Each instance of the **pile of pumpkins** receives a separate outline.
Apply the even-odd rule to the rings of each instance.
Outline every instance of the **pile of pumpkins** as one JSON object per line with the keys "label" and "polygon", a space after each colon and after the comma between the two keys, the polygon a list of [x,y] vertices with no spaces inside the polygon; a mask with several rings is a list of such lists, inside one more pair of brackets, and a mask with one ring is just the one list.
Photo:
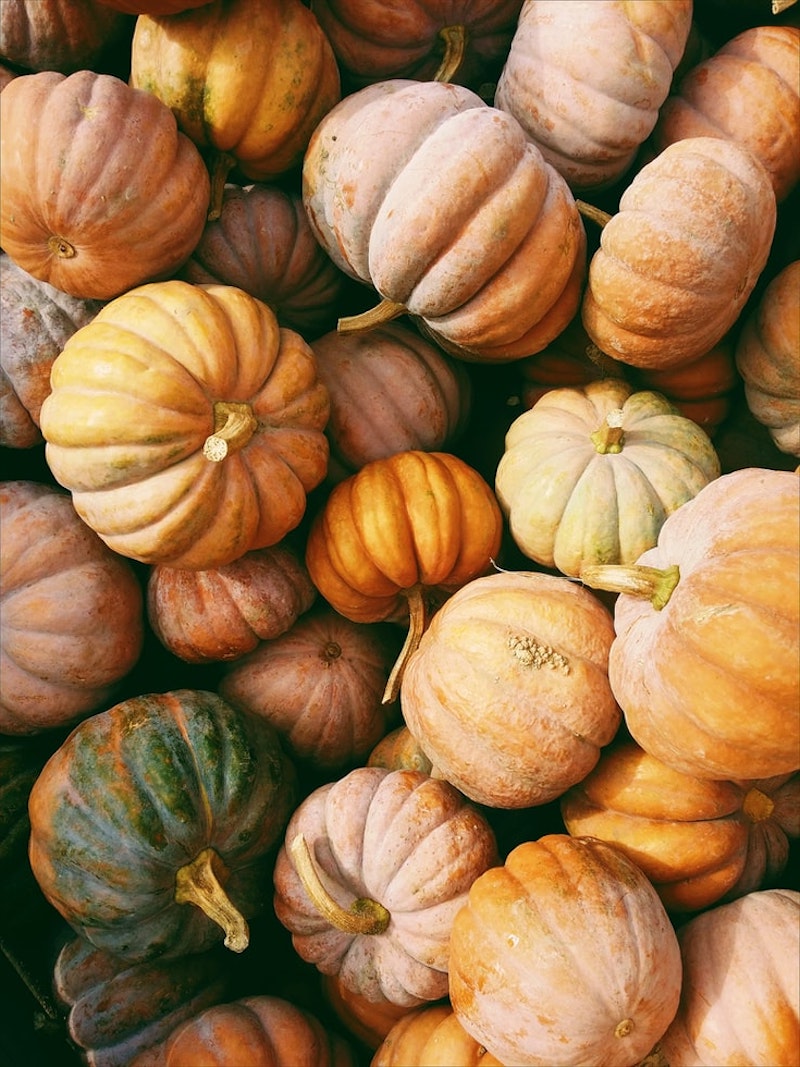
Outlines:
{"label": "pile of pumpkins", "polygon": [[800,1060],[800,886],[793,881],[800,832],[800,4],[749,0],[732,11],[720,0],[505,0],[416,4],[328,0],[5,0],[0,5],[0,388],[1,504],[0,863],[9,894],[0,941],[23,978],[45,959],[35,995],[60,1032],[63,1062],[108,1067],[327,1067],[796,1066]]}

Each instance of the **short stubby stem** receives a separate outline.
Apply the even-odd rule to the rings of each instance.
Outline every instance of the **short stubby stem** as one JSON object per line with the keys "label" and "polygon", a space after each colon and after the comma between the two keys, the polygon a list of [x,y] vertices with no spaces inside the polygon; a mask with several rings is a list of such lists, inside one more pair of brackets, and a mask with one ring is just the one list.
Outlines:
{"label": "short stubby stem", "polygon": [[230,401],[216,401],[214,405],[214,433],[207,438],[203,447],[203,455],[212,462],[220,462],[230,453],[238,450],[248,443],[258,427],[258,422],[249,404]]}
{"label": "short stubby stem", "polygon": [[666,606],[679,581],[680,575],[678,566],[674,564],[662,569],[638,564],[627,565],[597,564],[584,566],[580,573],[580,580],[586,585],[593,589],[626,594],[649,599],[654,609],[659,610]]}
{"label": "short stubby stem", "polygon": [[617,454],[622,451],[624,443],[624,434],[623,425],[624,413],[622,409],[615,409],[607,413],[604,423],[590,434],[590,438],[598,454]]}

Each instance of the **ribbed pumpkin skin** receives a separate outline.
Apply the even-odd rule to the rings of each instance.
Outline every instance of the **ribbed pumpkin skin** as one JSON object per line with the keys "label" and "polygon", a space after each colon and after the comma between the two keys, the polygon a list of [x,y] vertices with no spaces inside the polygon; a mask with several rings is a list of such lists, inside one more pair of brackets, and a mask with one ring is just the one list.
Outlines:
{"label": "ribbed pumpkin skin", "polygon": [[670,769],[629,741],[604,751],[595,769],[561,798],[560,805],[564,822],[571,836],[594,837],[620,848],[651,880],[669,912],[696,911],[726,899],[731,900],[768,884],[785,868],[789,852],[788,835],[800,837],[800,774],[750,782],[701,780]]}
{"label": "ribbed pumpkin skin", "polygon": [[[317,788],[302,801],[291,817],[274,868],[274,907],[279,920],[291,933],[296,951],[324,974],[336,974],[347,989],[375,1001],[385,1000],[411,1007],[447,996],[450,926],[474,879],[498,860],[494,833],[485,817],[450,784],[420,772],[360,766],[340,779]],[[307,893],[288,850],[298,834],[303,834],[328,892],[346,910],[358,897],[379,902],[392,916],[388,926],[379,934],[338,930],[319,911]]]}
{"label": "ribbed pumpkin skin", "polygon": [[[307,492],[321,482],[327,470],[328,446],[324,433],[329,411],[328,392],[318,379],[314,354],[299,334],[279,328],[273,312],[264,304],[233,286],[200,287],[174,280],[134,289],[106,305],[94,320],[71,337],[54,363],[51,376],[52,391],[42,405],[41,422],[47,461],[56,479],[71,491],[78,514],[117,552],[144,562],[200,570],[226,565],[249,551],[277,544],[304,516]],[[230,403],[244,405],[252,420],[246,434],[233,440],[222,459],[207,458],[203,450],[209,437],[218,438],[220,415]]]}
{"label": "ribbed pumpkin skin", "polygon": [[767,428],[774,443],[782,452],[800,457],[800,360],[796,357],[800,347],[800,260],[796,260],[785,267],[774,277],[763,292],[757,308],[751,312],[739,336],[735,351],[736,365],[744,381],[746,402],[754,417]]}
{"label": "ribbed pumpkin skin", "polygon": [[797,965],[800,950],[800,893],[786,888],[758,891],[694,917],[677,931],[683,962],[683,987],[678,1012],[659,1044],[670,1067],[694,1067],[698,1064],[726,1067],[748,1064],[754,1067],[788,1067],[797,1062],[800,1051],[800,970]]}
{"label": "ribbed pumpkin skin", "polygon": [[134,963],[203,951],[222,940],[222,929],[193,904],[175,902],[176,872],[208,847],[215,851],[229,872],[223,888],[245,919],[261,907],[266,856],[283,829],[295,802],[295,770],[281,749],[274,732],[264,724],[252,725],[215,694],[192,689],[132,697],[83,721],[48,760],[30,794],[29,809],[31,822],[30,859],[33,872],[46,898],[76,931],[97,947]]}
{"label": "ribbed pumpkin skin", "polygon": [[456,917],[451,936],[450,999],[455,1013],[466,1030],[504,1064],[524,1064],[528,1067],[597,1067],[607,1064],[633,1066],[646,1057],[675,1015],[681,987],[681,960],[676,934],[652,885],[634,864],[613,847],[593,839],[553,834],[515,846],[501,866],[488,871],[474,881],[465,906]]}
{"label": "ribbed pumpkin skin", "polygon": [[[405,307],[446,351],[474,361],[507,361],[539,351],[565,327],[578,309],[586,265],[586,235],[573,198],[563,179],[543,159],[514,118],[488,105],[475,93],[458,85],[396,79],[371,85],[344,98],[316,127],[303,163],[303,199],[317,237],[332,259],[348,274],[372,285],[381,297]],[[473,165],[476,151],[483,162],[480,168]]]}
{"label": "ribbed pumpkin skin", "polygon": [[0,483],[0,561],[3,603],[0,612],[0,733],[15,735],[32,734],[71,724],[110,701],[119,683],[133,669],[141,654],[144,637],[143,597],[139,580],[127,560],[115,555],[77,516],[68,495],[49,485],[22,480]]}
{"label": "ribbed pumpkin skin", "polygon": [[175,16],[137,18],[131,53],[131,85],[152,92],[174,112],[179,126],[197,146],[229,154],[245,177],[258,182],[283,174],[300,163],[313,129],[340,98],[339,74],[334,54],[314,15],[301,0],[215,0]]}
{"label": "ribbed pumpkin skin", "polygon": [[647,598],[621,592],[614,608],[616,635],[609,657],[609,679],[632,736],[645,751],[685,774],[721,780],[765,778],[797,771],[800,742],[798,656],[800,593],[797,548],[800,538],[800,480],[794,472],[747,468],[718,477],[664,522],[656,546],[639,557],[642,565],[659,568],[677,565],[681,576],[665,607],[657,611]]}
{"label": "ribbed pumpkin skin", "polygon": [[449,1003],[411,1010],[391,1028],[371,1060],[370,1067],[504,1067],[497,1059],[464,1030]]}
{"label": "ribbed pumpkin skin", "polygon": [[0,56],[6,61],[31,72],[52,71],[67,75],[85,68],[92,68],[108,47],[123,39],[131,21],[100,0],[4,0],[0,7]]}
{"label": "ribbed pumpkin skin", "polygon": [[639,390],[620,379],[607,378],[576,388],[553,389],[512,423],[505,437],[505,449],[496,471],[495,488],[517,546],[529,559],[577,578],[584,564],[633,562],[654,544],[664,519],[720,474],[720,462],[706,433],[693,421],[684,417],[660,394]]}
{"label": "ribbed pumpkin skin", "polygon": [[497,87],[494,105],[514,115],[551,165],[562,174],[573,189],[598,188],[619,179],[633,163],[636,152],[654,128],[660,108],[668,94],[674,71],[683,54],[691,27],[692,3],[686,2],[634,4],[588,0],[553,5],[539,0],[526,0]]}
{"label": "ribbed pumpkin skin", "polygon": [[780,203],[789,195],[800,179],[800,26],[768,24],[748,29],[729,40],[713,55],[689,70],[661,109],[652,139],[658,151],[681,138],[703,136],[728,138],[746,146],[762,163],[770,174],[776,199]]}
{"label": "ribbed pumpkin skin", "polygon": [[229,184],[224,187],[220,217],[208,222],[200,240],[178,276],[194,284],[224,284],[237,286],[267,304],[274,310],[280,324],[295,330],[309,341],[334,325],[336,304],[345,278],[321,248],[313,235],[299,194],[274,184],[256,183],[242,187]]}
{"label": "ribbed pumpkin skin", "polygon": [[202,235],[211,195],[207,169],[195,145],[179,131],[170,109],[150,94],[136,90],[116,77],[81,70],[67,77],[50,71],[15,78],[0,95],[0,244],[16,263],[35,277],[79,298],[108,300],[142,283],[171,276],[185,260]]}
{"label": "ribbed pumpkin skin", "polygon": [[605,353],[632,366],[658,369],[688,363],[713,347],[732,328],[765,266],[775,231],[777,208],[769,175],[748,149],[720,138],[698,137],[677,141],[640,169],[620,198],[618,211],[602,229],[599,248],[592,258],[581,310],[584,325],[593,342]]}

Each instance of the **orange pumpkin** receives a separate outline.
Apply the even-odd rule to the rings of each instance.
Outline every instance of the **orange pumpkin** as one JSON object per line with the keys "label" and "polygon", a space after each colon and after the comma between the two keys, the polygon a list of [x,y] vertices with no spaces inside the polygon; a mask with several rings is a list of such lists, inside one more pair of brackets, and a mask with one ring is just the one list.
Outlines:
{"label": "orange pumpkin", "polygon": [[370,1049],[375,1050],[381,1043],[396,1021],[415,1009],[385,1001],[374,1001],[353,992],[341,981],[338,974],[321,975],[321,986],[323,998],[349,1033]]}
{"label": "orange pumpkin", "polygon": [[499,1060],[490,1053],[475,1039],[466,1032],[449,1004],[440,1004],[411,1010],[395,1023],[375,1052],[369,1067],[503,1067]]}
{"label": "orange pumpkin", "polygon": [[638,1064],[651,1050],[675,1015],[681,988],[681,958],[675,931],[653,886],[637,866],[614,847],[594,839],[552,834],[515,846],[503,864],[476,878],[452,929],[449,991],[452,1007],[464,1029],[502,1063],[541,1067],[599,1067],[603,1064]]}
{"label": "orange pumpkin", "polygon": [[125,44],[131,20],[102,0],[5,0],[0,6],[0,58],[26,72],[52,71],[67,75],[86,68],[93,68],[112,47]]}
{"label": "orange pumpkin", "polygon": [[235,286],[198,286],[173,280],[136,288],[106,305],[93,321],[72,336],[52,366],[51,393],[42,405],[41,420],[48,464],[57,480],[71,490],[77,512],[116,552],[148,563],[202,570],[222,566],[253,550],[277,544],[304,516],[307,492],[321,482],[327,469],[328,447],[324,432],[329,410],[327,391],[318,378],[313,352],[300,335],[279,327],[273,311]]}
{"label": "orange pumpkin", "polygon": [[367,758],[366,765],[395,769],[408,769],[421,771],[429,775],[432,770],[431,762],[422,750],[404,722],[386,734],[374,747]]}

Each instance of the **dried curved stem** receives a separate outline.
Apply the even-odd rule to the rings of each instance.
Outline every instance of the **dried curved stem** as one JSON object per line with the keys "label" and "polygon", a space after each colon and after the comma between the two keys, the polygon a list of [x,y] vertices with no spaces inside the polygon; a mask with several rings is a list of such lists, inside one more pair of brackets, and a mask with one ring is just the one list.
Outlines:
{"label": "dried curved stem", "polygon": [[174,898],[177,903],[190,903],[200,908],[208,918],[217,923],[225,933],[224,946],[240,954],[249,945],[249,928],[245,919],[231,901],[221,884],[227,877],[228,872],[222,860],[213,848],[209,847],[200,852],[194,860],[180,868],[176,873],[176,885]]}
{"label": "dried curved stem", "polygon": [[409,610],[409,627],[402,647],[388,678],[382,700],[383,704],[391,703],[397,698],[407,662],[418,646],[427,624],[427,607],[422,587],[418,585],[408,590],[403,594],[407,597]]}
{"label": "dried curved stem", "polygon": [[291,842],[288,849],[298,875],[306,892],[316,908],[329,924],[344,932],[354,934],[380,934],[388,927],[391,917],[389,912],[378,902],[368,898],[357,898],[348,911],[336,902],[324,886],[320,878],[305,837],[301,832]]}

